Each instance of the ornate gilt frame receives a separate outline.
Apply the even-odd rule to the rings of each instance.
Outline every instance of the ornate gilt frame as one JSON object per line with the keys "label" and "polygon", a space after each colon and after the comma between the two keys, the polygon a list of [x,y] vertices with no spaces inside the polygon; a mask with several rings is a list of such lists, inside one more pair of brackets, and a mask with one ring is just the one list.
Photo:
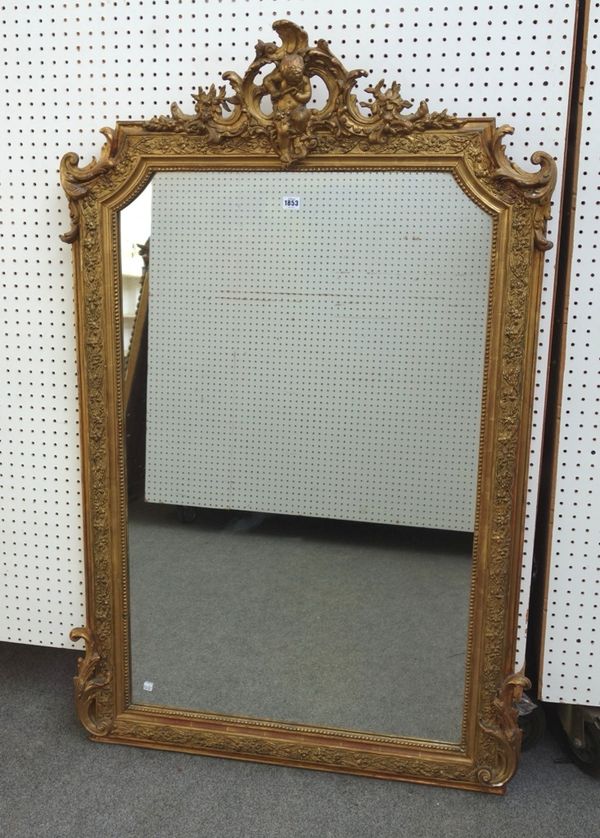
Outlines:
{"label": "ornate gilt frame", "polygon": [[[87,583],[87,627],[73,630],[72,639],[84,639],[86,648],[75,678],[76,704],[81,721],[94,740],[161,748],[499,792],[516,769],[520,744],[515,701],[528,681],[513,669],[536,332],[547,221],[556,174],[553,158],[541,151],[531,157],[539,171],[525,172],[507,158],[501,139],[513,129],[497,126],[492,118],[460,119],[445,112],[431,113],[425,101],[411,114],[396,82],[386,89],[382,81],[365,89],[370,98],[362,111],[353,90],[363,71],[347,72],[323,39],[309,48],[307,33],[286,19],[273,24],[282,44],[258,42],[255,59],[243,77],[225,72],[234,94],[215,86],[196,92],[194,114],[186,115],[174,103],[171,115],[102,129],[106,141],[99,158],[80,168],[78,155],[68,152],[61,162],[61,180],[69,200],[73,228],[62,239],[73,244],[77,297]],[[142,190],[155,171],[288,169],[404,170],[451,171],[458,183],[495,221],[495,247],[492,261],[470,627],[463,732],[460,743],[454,744],[318,728],[131,704],[129,678],[126,474],[123,439],[124,393],[119,310],[118,212]],[[321,77],[327,89],[327,102],[319,111],[308,107],[313,76]],[[259,105],[270,95],[273,113],[265,114]],[[274,65],[259,85],[255,79],[265,65]]]}

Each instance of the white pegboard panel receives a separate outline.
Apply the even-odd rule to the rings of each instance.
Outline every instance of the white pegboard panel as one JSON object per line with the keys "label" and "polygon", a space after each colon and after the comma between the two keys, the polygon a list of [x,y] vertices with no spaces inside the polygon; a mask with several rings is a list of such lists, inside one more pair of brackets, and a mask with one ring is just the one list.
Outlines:
{"label": "white pegboard panel", "polygon": [[[512,153],[521,162],[539,146],[557,155],[560,171],[565,133],[575,2],[538,2],[426,2],[401,6],[354,2],[314,3],[298,0],[281,3],[240,0],[183,3],[172,0],[139,0],[135,2],[13,2],[4,3],[1,44],[4,69],[1,206],[3,221],[1,261],[4,314],[2,436],[2,580],[5,606],[0,617],[0,639],[69,646],[68,628],[83,621],[83,600],[73,305],[70,252],[57,238],[69,225],[67,205],[58,183],[58,159],[68,148],[79,152],[86,163],[99,148],[99,126],[166,113],[172,99],[191,107],[191,94],[198,84],[216,81],[223,70],[243,71],[253,57],[256,39],[272,40],[271,21],[286,16],[305,26],[311,40],[325,36],[348,67],[365,67],[376,78],[399,79],[406,98],[428,97],[434,110],[446,107],[463,115],[493,115],[517,127]],[[532,535],[547,347],[544,309],[549,309],[551,296],[547,286],[544,293],[528,509],[528,534]],[[533,538],[526,540],[524,580],[528,579]],[[546,285],[550,286],[554,263],[550,252]],[[526,580],[522,602],[529,596]]]}
{"label": "white pegboard panel", "polygon": [[322,517],[473,532],[474,525],[493,220],[447,172],[269,172],[163,173],[153,179],[152,258],[150,273],[146,457],[146,500],[158,503]]}
{"label": "white pegboard panel", "polygon": [[548,701],[598,706],[600,702],[600,477],[597,470],[600,459],[600,277],[597,258],[600,223],[598,209],[600,205],[600,58],[597,45],[600,38],[600,3],[595,2],[590,9],[587,57],[587,76],[585,85],[572,258],[570,268],[570,292],[557,464],[557,479],[548,584],[541,676],[541,698]]}

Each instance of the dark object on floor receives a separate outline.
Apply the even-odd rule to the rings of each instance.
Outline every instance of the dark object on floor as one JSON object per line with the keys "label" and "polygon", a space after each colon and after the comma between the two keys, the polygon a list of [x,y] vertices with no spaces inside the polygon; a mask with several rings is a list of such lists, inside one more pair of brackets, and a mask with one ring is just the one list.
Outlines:
{"label": "dark object on floor", "polygon": [[574,763],[592,777],[600,778],[600,707],[587,707],[569,704],[556,705],[556,712],[563,734],[564,741]]}
{"label": "dark object on floor", "polygon": [[191,523],[196,520],[197,514],[197,510],[193,507],[181,506],[177,506],[177,518],[180,523]]}
{"label": "dark object on floor", "polygon": [[523,734],[522,743],[522,750],[524,751],[533,747],[539,743],[543,737],[546,730],[546,720],[544,706],[535,702],[524,693],[522,699],[519,703],[519,726]]}

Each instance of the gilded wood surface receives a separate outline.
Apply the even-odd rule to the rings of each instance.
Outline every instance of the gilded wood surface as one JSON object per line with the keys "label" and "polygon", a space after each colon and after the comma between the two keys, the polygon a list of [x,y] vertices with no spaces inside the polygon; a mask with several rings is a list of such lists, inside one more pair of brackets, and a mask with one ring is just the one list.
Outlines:
{"label": "gilded wood surface", "polygon": [[[493,119],[463,120],[445,113],[430,113],[425,101],[411,114],[396,82],[386,89],[383,82],[366,87],[368,100],[361,106],[353,89],[364,71],[346,71],[324,40],[309,48],[307,34],[287,20],[274,23],[281,45],[258,42],[255,59],[243,76],[224,74],[234,93],[212,86],[194,94],[194,114],[186,115],[174,104],[170,115],[142,123],[120,123],[115,130],[103,129],[107,140],[98,159],[81,168],[76,154],[64,155],[60,178],[69,199],[72,227],[64,240],[74,243],[78,302],[87,539],[88,627],[79,632],[88,646],[75,681],[78,707],[82,722],[92,734],[112,740],[431,782],[482,788],[500,787],[510,778],[517,764],[520,738],[513,706],[526,679],[511,674],[524,520],[524,499],[535,335],[545,230],[556,173],[554,161],[542,151],[532,156],[537,172],[526,172],[507,158],[501,139],[513,129],[495,126]],[[154,171],[178,169],[290,168],[415,169],[451,171],[463,189],[496,219],[496,247],[492,275],[473,591],[467,674],[466,717],[463,740],[453,754],[447,746],[362,736],[360,742],[330,729],[291,730],[289,725],[257,731],[246,721],[189,712],[189,718],[162,708],[141,715],[128,707],[129,652],[123,444],[115,439],[123,411],[117,327],[106,312],[118,310],[118,280],[113,253],[117,210],[139,192]],[[310,80],[318,75],[329,91],[325,105],[318,109],[308,107]],[[260,107],[266,96],[271,100],[270,114]],[[257,84],[257,75],[268,65],[271,71]]]}
{"label": "gilded wood surface", "polygon": [[96,712],[96,700],[101,691],[110,684],[110,673],[100,674],[99,669],[102,662],[102,657],[97,647],[97,640],[89,628],[82,627],[73,629],[70,633],[71,641],[83,640],[85,644],[85,656],[78,659],[78,670],[74,680],[76,706],[81,723],[91,734],[102,735],[107,733],[110,726],[107,721],[100,721]]}

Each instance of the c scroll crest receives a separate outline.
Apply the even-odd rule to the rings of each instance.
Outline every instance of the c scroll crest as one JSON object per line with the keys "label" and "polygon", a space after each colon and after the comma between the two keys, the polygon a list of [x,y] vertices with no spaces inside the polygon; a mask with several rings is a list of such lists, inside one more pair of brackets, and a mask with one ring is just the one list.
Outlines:
{"label": "c scroll crest", "polygon": [[[353,92],[357,79],[367,75],[364,70],[347,71],[330,50],[327,41],[319,39],[314,47],[309,47],[307,33],[289,20],[279,20],[272,24],[281,39],[281,45],[259,41],[256,46],[256,57],[242,77],[232,71],[224,73],[223,78],[230,82],[236,95],[227,97],[225,87],[201,89],[194,95],[195,115],[185,115],[176,103],[171,106],[171,116],[155,118],[144,125],[150,131],[180,131],[205,134],[209,142],[215,143],[244,134],[251,137],[265,136],[286,167],[297,162],[319,147],[319,140],[327,136],[375,145],[382,142],[388,135],[405,135],[417,131],[458,127],[465,122],[447,113],[430,113],[426,102],[422,101],[414,114],[404,114],[413,103],[401,97],[399,84],[395,82],[386,91],[383,80],[365,89],[372,99],[360,104],[371,113],[361,111]],[[327,88],[327,101],[320,109],[308,107],[313,94],[311,80],[318,76]],[[258,85],[256,79],[266,65],[275,65]],[[271,114],[261,108],[262,99],[270,98]]]}

